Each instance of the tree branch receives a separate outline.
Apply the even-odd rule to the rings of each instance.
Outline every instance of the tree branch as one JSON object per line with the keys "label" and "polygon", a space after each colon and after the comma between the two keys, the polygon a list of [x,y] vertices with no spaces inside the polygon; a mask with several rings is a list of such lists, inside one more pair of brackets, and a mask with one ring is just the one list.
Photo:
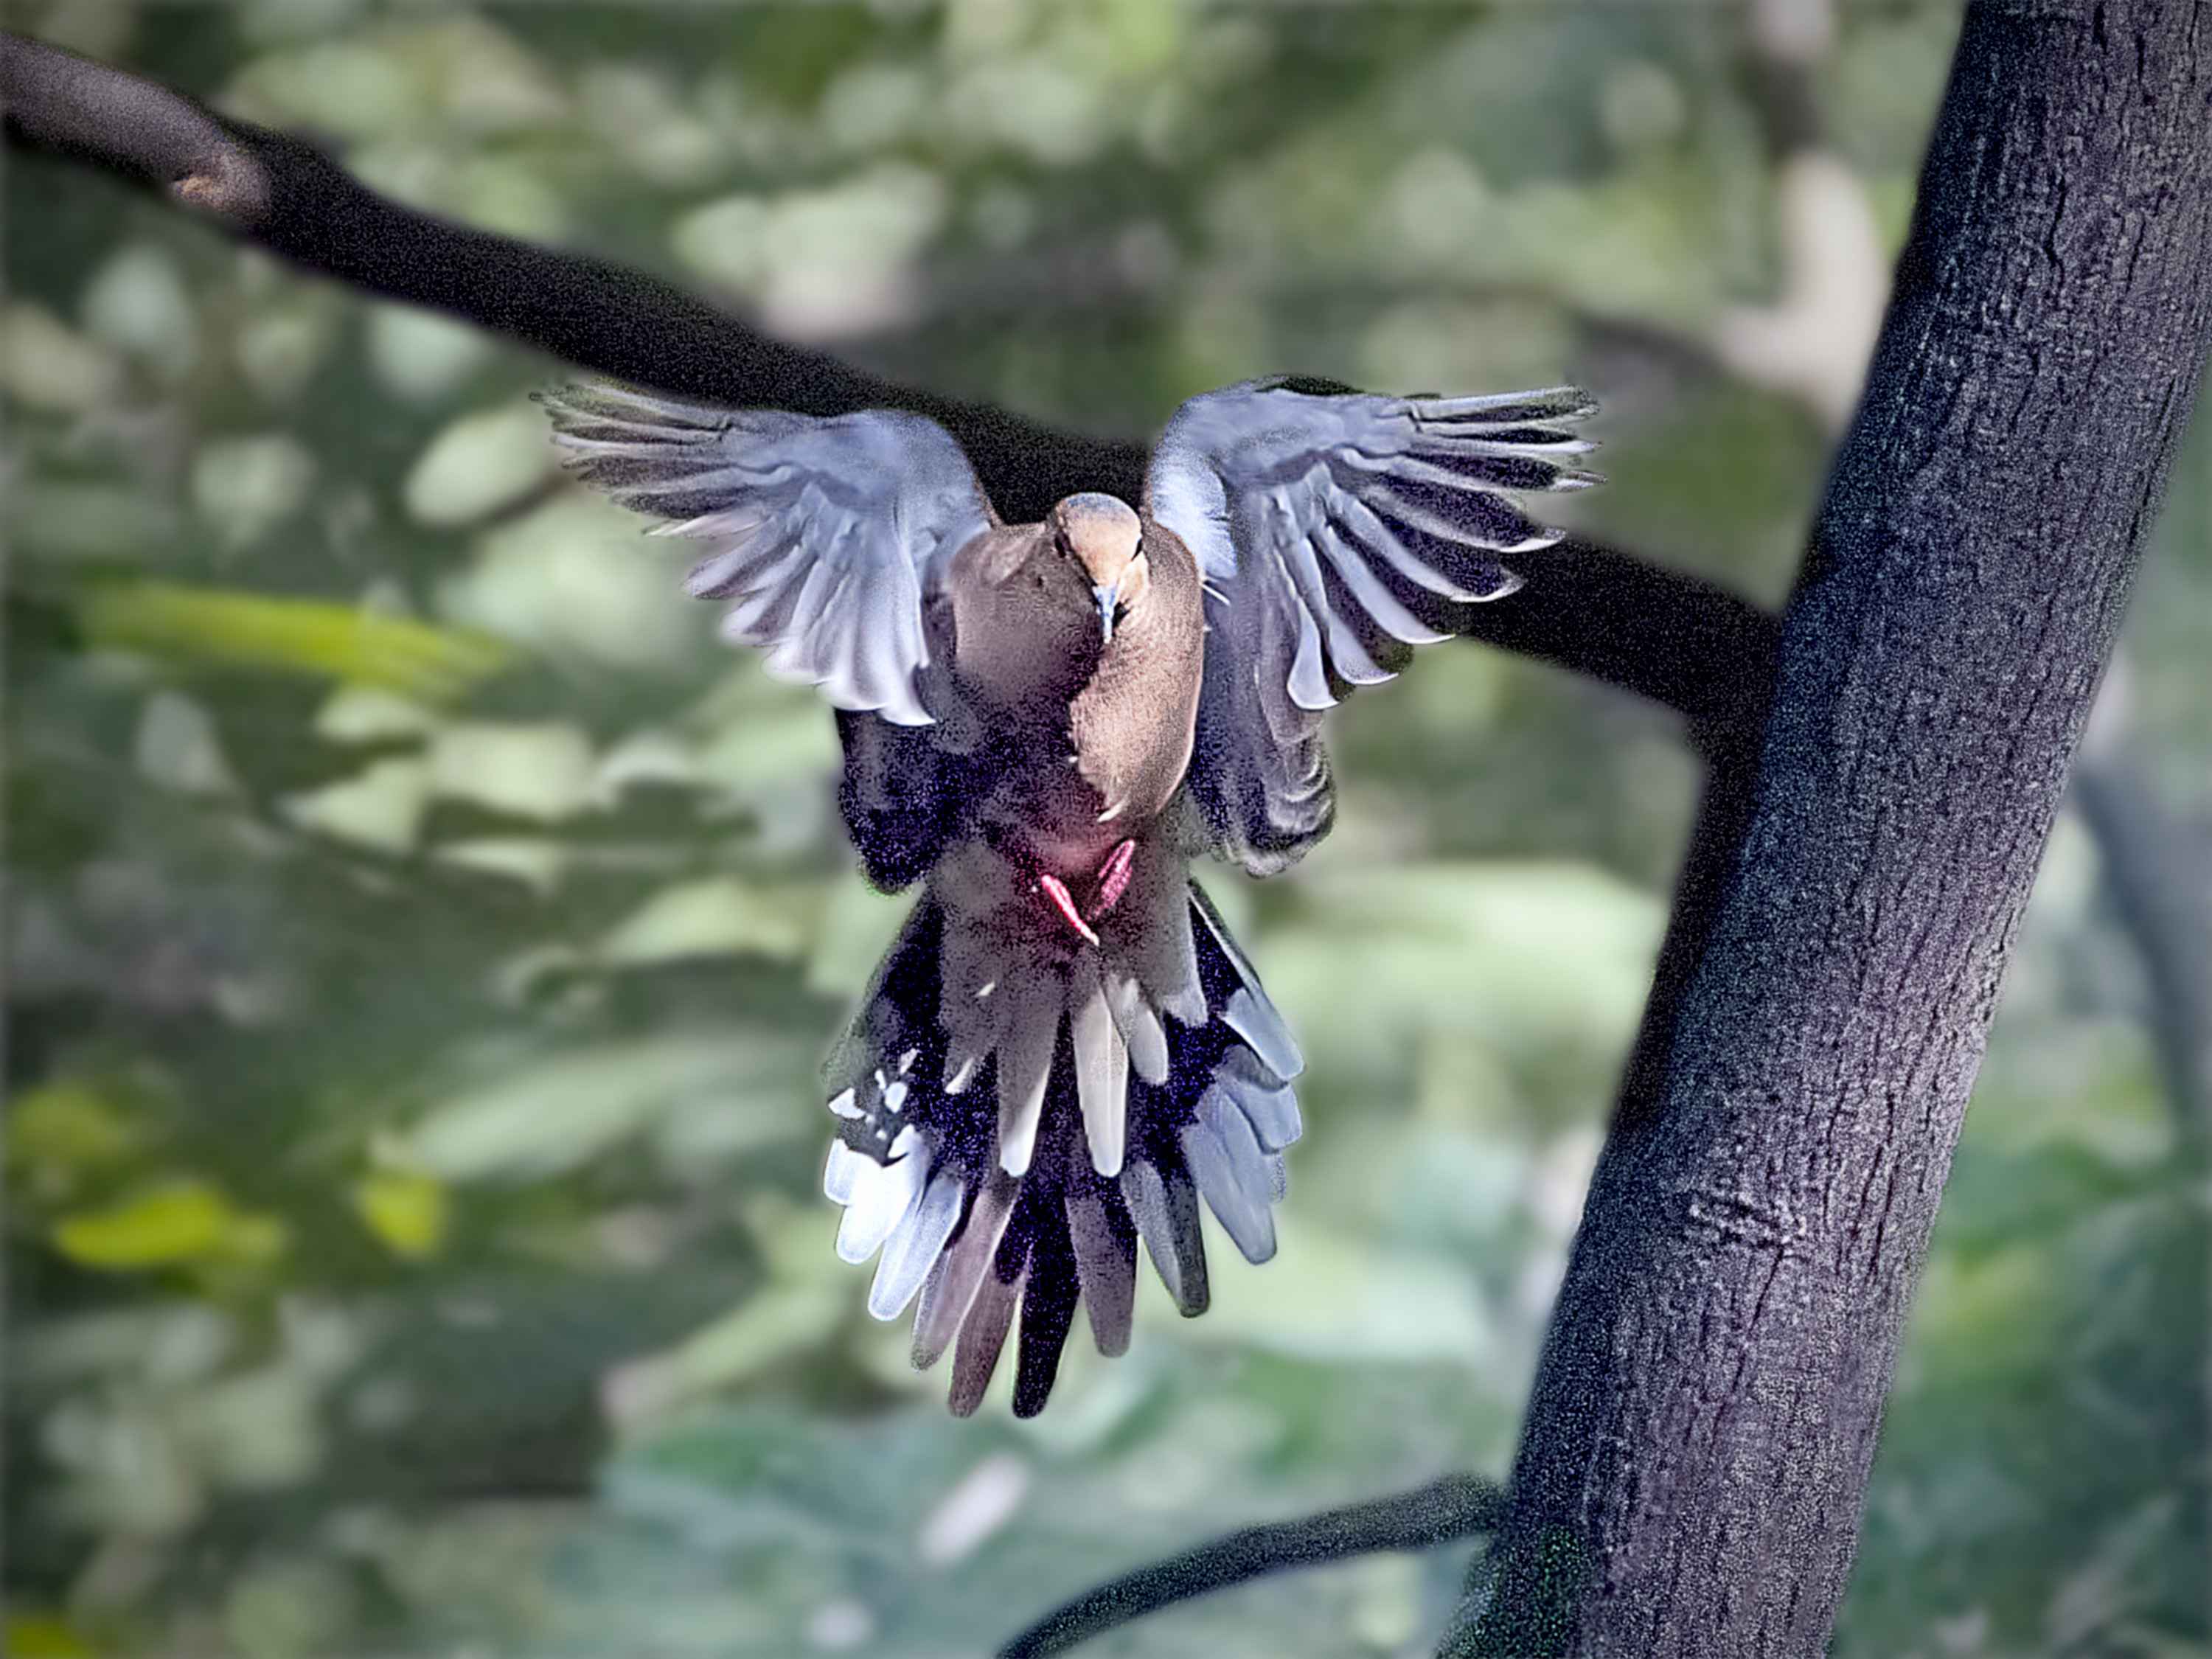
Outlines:
{"label": "tree branch", "polygon": [[0,33],[0,106],[12,131],[71,155],[107,165],[166,187],[177,199],[201,207],[237,225],[251,224],[267,211],[270,198],[268,176],[249,154],[230,137],[221,123],[195,103],[164,88],[90,60],[15,36]]}
{"label": "tree branch", "polygon": [[1455,1474],[1410,1492],[1359,1504],[1291,1521],[1247,1528],[1124,1575],[1054,1611],[1002,1647],[999,1659],[1047,1659],[1100,1633],[1175,1603],[1287,1568],[1316,1565],[1373,1552],[1422,1549],[1494,1528],[1504,1504],[1498,1485],[1468,1474]]}
{"label": "tree branch", "polygon": [[[902,408],[937,420],[961,443],[990,496],[1010,522],[1036,520],[1062,495],[1093,489],[1140,498],[1148,447],[1067,431],[982,404],[954,399],[866,375],[831,356],[775,340],[678,286],[620,264],[467,228],[380,197],[308,143],[250,124],[213,117],[179,94],[17,36],[0,36],[0,98],[17,136],[170,188],[246,238],[307,269],[387,298],[436,309],[599,374],[702,401],[826,416],[870,408]],[[1465,611],[1468,635],[1620,686],[1686,713],[1696,726],[1757,718],[1741,694],[1771,652],[1772,620],[1719,588],[1622,553],[1578,541],[1513,561],[1526,586],[1506,602]]]}
{"label": "tree branch", "polygon": [[1671,708],[1688,719],[1693,744],[1706,752],[1728,747],[1741,733],[1754,738],[1763,723],[1778,626],[1776,617],[1717,586],[1577,536],[1550,548],[1510,555],[1511,568],[1526,585],[1504,600],[1462,608],[1454,620],[1465,636],[1595,678]]}

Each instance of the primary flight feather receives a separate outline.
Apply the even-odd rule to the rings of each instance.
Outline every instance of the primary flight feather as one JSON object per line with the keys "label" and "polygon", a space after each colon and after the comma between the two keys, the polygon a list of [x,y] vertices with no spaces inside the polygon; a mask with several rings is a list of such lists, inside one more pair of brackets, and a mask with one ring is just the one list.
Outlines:
{"label": "primary flight feather", "polygon": [[868,1306],[886,1320],[915,1303],[915,1363],[952,1354],[951,1408],[975,1408],[1019,1312],[1014,1408],[1026,1416],[1045,1403],[1079,1301],[1102,1352],[1128,1344],[1139,1241],[1179,1308],[1194,1316],[1207,1302],[1200,1200],[1250,1261],[1271,1256],[1285,1147],[1299,1135],[1297,1045],[1188,867],[1204,851],[1264,876],[1285,867],[1328,832],[1334,795],[1318,729],[1325,709],[1452,631],[1454,606],[1504,597],[1519,585],[1504,561],[1558,538],[1516,507],[1508,494],[1595,483],[1576,463],[1592,446],[1565,428],[1595,406],[1576,388],[1464,398],[1379,397],[1290,380],[1253,380],[1186,402],[1158,443],[1140,505],[1093,493],[1066,497],[1038,525],[1001,524],[952,437],[921,416],[878,410],[829,418],[710,408],[601,386],[544,398],[574,474],[707,549],[688,591],[730,603],[725,631],[768,652],[772,672],[817,685],[839,712],[844,819],[872,882],[924,891],[825,1070],[838,1125],[823,1186],[846,1210],[836,1247],[848,1261],[881,1255]]}

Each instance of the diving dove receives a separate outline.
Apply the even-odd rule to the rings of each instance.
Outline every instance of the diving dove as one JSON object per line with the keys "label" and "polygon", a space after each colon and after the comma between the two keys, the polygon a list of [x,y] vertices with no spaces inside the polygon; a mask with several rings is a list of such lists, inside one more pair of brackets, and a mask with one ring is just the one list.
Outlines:
{"label": "diving dove", "polygon": [[1157,445],[1140,507],[1098,493],[1068,496],[1040,525],[1002,525],[952,437],[927,418],[882,410],[826,418],[703,407],[603,386],[545,395],[568,466],[582,481],[708,549],[687,584],[693,596],[731,601],[725,632],[768,651],[771,672],[817,685],[840,713],[844,819],[871,881],[923,892],[824,1071],[839,1125],[823,1185],[845,1210],[836,1249],[855,1264],[881,1252],[868,1308],[888,1321],[919,1297],[913,1358],[925,1368],[952,1350],[951,1409],[965,1414],[980,1402],[1019,1307],[1014,1410],[1028,1416],[1046,1401],[1079,1298],[1103,1353],[1128,1345],[1139,1241],[1184,1315],[1207,1305],[1200,1199],[1250,1261],[1271,1256],[1285,1147],[1299,1135],[1299,1048],[1188,866],[1203,851],[1261,876],[1284,869],[1328,832],[1334,791],[1318,730],[1324,710],[1453,631],[1453,606],[1506,596],[1519,584],[1500,560],[1556,541],[1505,495],[1594,483],[1574,462],[1592,447],[1563,428],[1595,407],[1577,388],[1472,398],[1389,398],[1278,378],[1245,383],[1186,402]]}

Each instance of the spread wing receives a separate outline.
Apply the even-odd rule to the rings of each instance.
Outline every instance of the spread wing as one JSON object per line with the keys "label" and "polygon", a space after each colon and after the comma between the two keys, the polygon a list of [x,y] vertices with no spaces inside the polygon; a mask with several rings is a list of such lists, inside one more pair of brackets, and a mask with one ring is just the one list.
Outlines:
{"label": "spread wing", "polygon": [[1595,408],[1579,388],[1456,398],[1371,397],[1321,383],[1277,379],[1247,382],[1185,403],[1156,447],[1147,487],[1151,514],[1192,549],[1206,585],[1207,647],[1189,791],[1204,816],[1216,854],[1262,875],[1285,868],[1328,831],[1334,796],[1318,731],[1322,713],[1353,688],[1390,678],[1417,646],[1448,636],[1452,605],[1502,598],[1520,586],[1504,558],[1559,539],[1512,504],[1507,492],[1579,488],[1598,481],[1574,463],[1594,447],[1561,427]]}
{"label": "spread wing", "polygon": [[731,638],[767,649],[772,673],[817,686],[834,706],[910,726],[931,722],[916,678],[931,663],[921,609],[930,571],[996,521],[964,455],[947,432],[922,416],[881,410],[822,419],[775,410],[727,410],[599,385],[543,395],[569,471],[623,506],[666,520],[655,533],[700,538],[711,544],[686,584],[694,597],[735,600],[723,623]]}

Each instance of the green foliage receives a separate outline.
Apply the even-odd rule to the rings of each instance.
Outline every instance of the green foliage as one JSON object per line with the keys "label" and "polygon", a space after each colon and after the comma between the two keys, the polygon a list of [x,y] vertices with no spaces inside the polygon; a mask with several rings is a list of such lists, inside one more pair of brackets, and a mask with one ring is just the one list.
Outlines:
{"label": "green foliage", "polygon": [[281,670],[436,702],[446,702],[505,664],[507,653],[495,641],[336,605],[185,587],[161,582],[135,581],[88,585],[78,605],[78,623],[86,647],[160,661],[175,659]]}
{"label": "green foliage", "polygon": [[[1694,782],[1674,730],[1656,713],[1518,659],[1445,646],[1340,718],[1342,827],[1299,873],[1265,887],[1210,877],[1314,1060],[1279,1261],[1250,1271],[1217,1243],[1214,1310],[1187,1324],[1149,1289],[1127,1359],[1076,1354],[1044,1419],[950,1421],[832,1251],[817,1062],[903,911],[859,884],[835,828],[832,727],[818,701],[722,653],[675,586],[681,556],[556,480],[527,393],[562,373],[455,326],[319,286],[88,169],[10,155],[0,369],[8,417],[8,1647],[32,1654],[975,1652],[1097,1579],[1212,1533],[1508,1462],[1516,1413],[1650,963]],[[1719,320],[1774,297],[1776,176],[1734,15],[1715,9],[1090,6],[382,7],[356,0],[138,9],[62,0],[10,17],[259,119],[316,131],[379,188],[483,226],[605,250],[894,373],[1094,428],[1149,429],[1189,392],[1261,371],[1444,391],[1584,379],[1607,398],[1611,486],[1577,503],[1596,530],[1773,598],[1785,588],[1822,462],[1815,416],[1717,366]],[[2204,1551],[2202,1218],[2143,1039],[2139,994],[2077,842],[2072,887],[2041,900],[1932,1262],[1839,1652],[2148,1650],[2203,1636],[2186,1580]],[[1173,1612],[1100,1651],[1395,1653],[1433,1639],[1466,1553],[1355,1563]],[[1954,14],[1918,3],[1850,9],[1821,81],[1831,120],[1893,242]],[[2177,477],[2177,523],[2135,651],[2153,744],[2202,729],[2203,444]]]}

